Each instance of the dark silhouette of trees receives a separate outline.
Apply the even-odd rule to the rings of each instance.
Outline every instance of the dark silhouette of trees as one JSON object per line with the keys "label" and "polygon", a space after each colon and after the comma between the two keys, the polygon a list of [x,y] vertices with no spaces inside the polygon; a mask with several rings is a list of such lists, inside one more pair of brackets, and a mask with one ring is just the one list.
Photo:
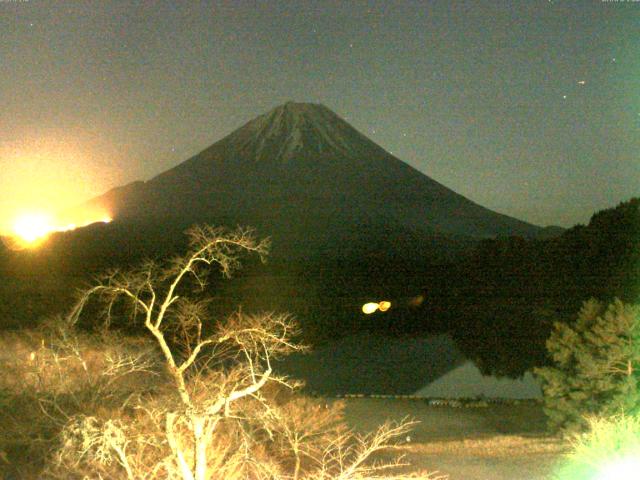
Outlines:
{"label": "dark silhouette of trees", "polygon": [[597,298],[605,302],[618,298],[625,302],[636,302],[640,296],[640,283],[637,278],[640,267],[640,199],[635,198],[616,207],[595,213],[587,226],[579,225],[568,230],[559,237],[541,240],[526,240],[518,237],[502,238],[482,241],[471,255],[452,267],[448,274],[448,291],[431,301],[443,305],[441,311],[448,327],[466,354],[475,361],[485,373],[514,376],[520,375],[534,366],[542,366],[547,360],[545,341],[551,333],[555,321],[572,322],[582,302],[590,298]]}

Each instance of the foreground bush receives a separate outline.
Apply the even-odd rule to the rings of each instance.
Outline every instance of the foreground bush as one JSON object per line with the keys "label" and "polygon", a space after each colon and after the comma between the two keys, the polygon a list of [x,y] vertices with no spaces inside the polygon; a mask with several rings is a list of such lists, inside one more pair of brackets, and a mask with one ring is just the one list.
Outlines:
{"label": "foreground bush", "polygon": [[[190,230],[191,250],[164,267],[150,262],[133,271],[106,274],[97,285],[83,292],[66,323],[56,326],[61,347],[42,344],[40,351],[28,354],[35,373],[30,393],[51,428],[47,461],[41,477],[67,479],[98,478],[209,480],[214,479],[306,479],[310,480],[384,478],[402,478],[386,472],[402,462],[371,463],[372,458],[408,432],[411,423],[386,424],[369,436],[359,436],[344,428],[341,404],[326,405],[295,395],[296,384],[273,373],[272,360],[303,348],[296,344],[297,325],[289,316],[273,314],[249,315],[238,313],[215,323],[209,317],[208,300],[197,298],[209,268],[218,268],[225,276],[238,266],[239,254],[248,250],[264,256],[268,244],[256,241],[248,231],[228,232],[207,227]],[[106,330],[98,342],[94,337],[80,339],[73,326],[89,311],[102,312],[108,326],[113,312],[129,312],[131,319],[141,322],[149,335],[129,351]]]}
{"label": "foreground bush", "polygon": [[55,447],[58,435],[71,416],[98,411],[117,411],[122,404],[134,395],[151,390],[155,381],[162,381],[157,366],[157,354],[150,343],[133,338],[125,338],[110,332],[94,335],[81,334],[69,330],[66,324],[59,322],[49,322],[38,330],[7,333],[0,338],[0,438],[0,477],[19,470],[20,475],[14,478],[32,478],[28,473],[41,469],[49,452]]}
{"label": "foreground bush", "polygon": [[619,415],[608,419],[600,418],[588,419],[589,431],[574,437],[573,451],[567,458],[565,463],[553,477],[557,480],[634,480],[640,477],[640,419],[633,416]]}
{"label": "foreground bush", "polygon": [[556,323],[553,331],[547,342],[547,348],[554,366],[535,369],[535,373],[541,381],[546,412],[551,427],[566,432],[584,431],[589,426],[586,418],[590,416],[608,417],[622,413],[635,413],[640,407],[640,307],[627,305],[618,300],[606,306],[595,300],[590,300],[583,305],[575,324]]}

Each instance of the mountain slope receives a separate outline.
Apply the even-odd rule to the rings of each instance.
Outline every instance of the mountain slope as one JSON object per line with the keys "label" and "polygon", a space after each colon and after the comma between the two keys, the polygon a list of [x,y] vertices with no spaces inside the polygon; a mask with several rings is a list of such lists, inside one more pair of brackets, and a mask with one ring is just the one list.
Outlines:
{"label": "mountain slope", "polygon": [[352,241],[368,243],[371,236],[397,237],[397,242],[410,235],[437,237],[449,236],[490,237],[498,235],[534,236],[541,231],[538,227],[489,210],[461,196],[394,157],[321,104],[287,103],[253,120],[192,158],[146,182],[138,182],[113,190],[89,202],[108,209],[116,220],[175,222],[185,226],[195,222],[207,222],[254,225],[262,233],[273,236],[284,245],[296,245],[303,250],[316,249],[320,246]]}

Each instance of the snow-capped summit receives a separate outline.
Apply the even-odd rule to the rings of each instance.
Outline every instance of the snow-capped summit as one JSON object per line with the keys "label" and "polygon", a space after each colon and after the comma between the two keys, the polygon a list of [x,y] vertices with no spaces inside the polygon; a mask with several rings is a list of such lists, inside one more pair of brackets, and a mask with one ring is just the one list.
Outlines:
{"label": "snow-capped summit", "polygon": [[282,161],[286,161],[290,159],[297,153],[307,150],[319,153],[330,153],[338,155],[353,156],[358,155],[353,146],[365,139],[357,131],[328,108],[320,104],[288,102],[258,117],[244,126],[237,132],[238,136],[243,139],[243,143],[239,145],[240,149],[252,151],[257,154],[257,160],[264,159],[276,159]]}

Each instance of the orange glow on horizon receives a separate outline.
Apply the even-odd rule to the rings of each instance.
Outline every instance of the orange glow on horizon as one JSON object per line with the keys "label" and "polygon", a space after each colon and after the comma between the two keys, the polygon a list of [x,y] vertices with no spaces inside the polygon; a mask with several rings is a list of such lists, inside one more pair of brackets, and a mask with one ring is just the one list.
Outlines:
{"label": "orange glow on horizon", "polygon": [[40,213],[33,213],[23,215],[17,218],[13,226],[13,232],[23,243],[32,244],[43,238],[54,229],[51,219],[48,215]]}
{"label": "orange glow on horizon", "polygon": [[[118,165],[124,153],[114,149],[108,137],[79,128],[61,128],[54,127],[43,129],[35,128],[27,131],[20,130],[0,142],[0,160],[3,166],[0,182],[0,237],[16,235],[16,224],[20,222],[19,231],[29,230],[25,237],[43,236],[36,232],[43,229],[56,231],[69,229],[100,221],[110,214],[110,205],[86,204],[115,186],[127,183],[130,179]],[[20,220],[23,216],[48,216],[49,228],[42,227],[42,220]],[[41,227],[34,227],[33,222],[40,223]]]}
{"label": "orange glow on horizon", "polygon": [[95,223],[108,223],[112,221],[112,218],[102,212],[97,215],[84,215],[82,221],[77,223],[65,223],[55,219],[52,215],[41,212],[32,212],[19,215],[14,221],[10,235],[13,240],[11,247],[20,249],[36,247],[40,245],[53,233],[69,231]]}

